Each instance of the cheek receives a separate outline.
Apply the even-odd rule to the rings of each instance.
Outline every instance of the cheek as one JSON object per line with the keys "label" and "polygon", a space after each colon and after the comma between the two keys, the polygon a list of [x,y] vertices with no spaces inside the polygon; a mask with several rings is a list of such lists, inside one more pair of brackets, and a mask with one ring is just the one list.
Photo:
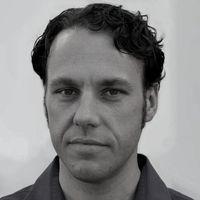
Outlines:
{"label": "cheek", "polygon": [[122,125],[122,128],[126,126],[130,127],[133,126],[133,127],[140,123],[142,119],[144,103],[142,97],[141,100],[136,102],[135,100],[135,103],[133,99],[133,101],[128,101],[123,104],[119,105],[121,106],[117,106],[112,110],[114,111],[112,117],[114,119],[120,124],[118,125]]}
{"label": "cheek", "polygon": [[47,98],[46,102],[47,114],[48,112],[49,125],[50,129],[56,129],[55,131],[57,132],[59,129],[59,127],[62,128],[62,126],[67,126],[69,121],[71,120],[72,116],[72,110],[70,106],[66,105],[66,103],[59,103],[51,97],[52,98]]}
{"label": "cheek", "polygon": [[66,132],[70,127],[72,123],[72,113],[70,109],[67,109],[67,107],[63,105],[64,106],[60,105],[52,100],[48,99],[46,102],[46,106],[48,118],[48,124],[52,142],[54,146],[57,150],[61,148],[63,140],[63,137]]}
{"label": "cheek", "polygon": [[115,111],[112,116],[113,121],[112,128],[114,129],[113,132],[115,135],[116,140],[117,140],[119,145],[123,146],[125,148],[129,148],[128,146],[138,142],[141,133],[141,129],[143,110],[143,100],[138,103],[126,102],[126,104],[119,106],[121,107],[116,107]]}

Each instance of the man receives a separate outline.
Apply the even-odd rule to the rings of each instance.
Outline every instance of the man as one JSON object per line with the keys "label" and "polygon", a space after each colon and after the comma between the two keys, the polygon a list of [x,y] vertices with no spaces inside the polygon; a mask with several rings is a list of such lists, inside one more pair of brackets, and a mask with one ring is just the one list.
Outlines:
{"label": "man", "polygon": [[84,8],[68,9],[50,21],[42,36],[37,40],[32,53],[33,68],[43,81],[44,89],[44,105],[52,142],[58,155],[50,165],[34,184],[2,199],[39,200],[51,199],[60,200],[109,200],[113,199],[120,200],[185,200],[190,198],[166,187],[145,156],[137,154],[137,148],[141,133],[147,121],[151,121],[157,111],[159,85],[163,77],[164,54],[161,49],[161,40],[156,39],[156,30],[147,24],[146,16],[142,16],[139,12],[134,14],[119,7],[107,4],[91,4]]}

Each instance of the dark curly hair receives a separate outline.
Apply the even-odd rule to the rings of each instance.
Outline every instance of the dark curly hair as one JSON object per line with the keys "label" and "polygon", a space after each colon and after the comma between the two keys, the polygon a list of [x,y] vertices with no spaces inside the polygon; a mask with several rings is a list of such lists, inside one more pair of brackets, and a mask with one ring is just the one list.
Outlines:
{"label": "dark curly hair", "polygon": [[40,76],[44,85],[46,84],[47,79],[47,75],[46,71],[47,61],[51,45],[58,33],[65,29],[71,28],[75,26],[85,28],[94,31],[110,31],[113,38],[113,42],[116,49],[123,53],[129,54],[143,61],[144,65],[143,73],[145,90],[157,83],[160,87],[160,82],[164,76],[163,72],[164,54],[162,50],[162,39],[157,40],[157,36],[156,29],[148,25],[148,15],[142,15],[139,11],[136,13],[132,13],[126,10],[122,9],[122,6],[116,6],[108,4],[95,4],[90,4],[83,8],[72,8],[64,11],[49,22],[43,34],[36,40],[32,53],[32,62],[34,71]]}

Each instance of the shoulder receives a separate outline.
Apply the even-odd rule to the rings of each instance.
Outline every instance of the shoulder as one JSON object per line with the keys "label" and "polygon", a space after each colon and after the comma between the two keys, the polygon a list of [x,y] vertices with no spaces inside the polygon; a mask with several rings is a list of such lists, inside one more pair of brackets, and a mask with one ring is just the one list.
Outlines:
{"label": "shoulder", "polygon": [[169,192],[172,199],[173,200],[195,200],[191,198],[186,196],[181,193],[170,188],[169,187]]}
{"label": "shoulder", "polygon": [[7,196],[5,196],[1,198],[0,199],[1,200],[23,200],[31,190],[32,186],[33,185],[26,187],[14,193]]}

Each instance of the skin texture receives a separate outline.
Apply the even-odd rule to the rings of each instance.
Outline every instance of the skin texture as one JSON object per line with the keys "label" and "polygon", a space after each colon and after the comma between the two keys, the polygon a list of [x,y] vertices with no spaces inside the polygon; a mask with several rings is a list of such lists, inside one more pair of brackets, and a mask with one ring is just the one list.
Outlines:
{"label": "skin texture", "polygon": [[[140,174],[137,163],[137,147],[141,132],[142,121],[150,121],[156,112],[157,104],[157,90],[154,88],[150,89],[144,93],[142,77],[143,71],[142,72],[143,63],[135,58],[121,53],[114,48],[111,37],[108,34],[100,32],[91,32],[84,29],[71,29],[62,31],[56,38],[52,45],[48,61],[47,82],[45,96],[45,105],[52,142],[56,151],[60,158],[60,183],[66,197],[73,199],[80,195],[82,199],[105,199],[114,198],[118,199],[122,198],[127,199],[134,193]],[[90,193],[89,197],[86,193]]]}

